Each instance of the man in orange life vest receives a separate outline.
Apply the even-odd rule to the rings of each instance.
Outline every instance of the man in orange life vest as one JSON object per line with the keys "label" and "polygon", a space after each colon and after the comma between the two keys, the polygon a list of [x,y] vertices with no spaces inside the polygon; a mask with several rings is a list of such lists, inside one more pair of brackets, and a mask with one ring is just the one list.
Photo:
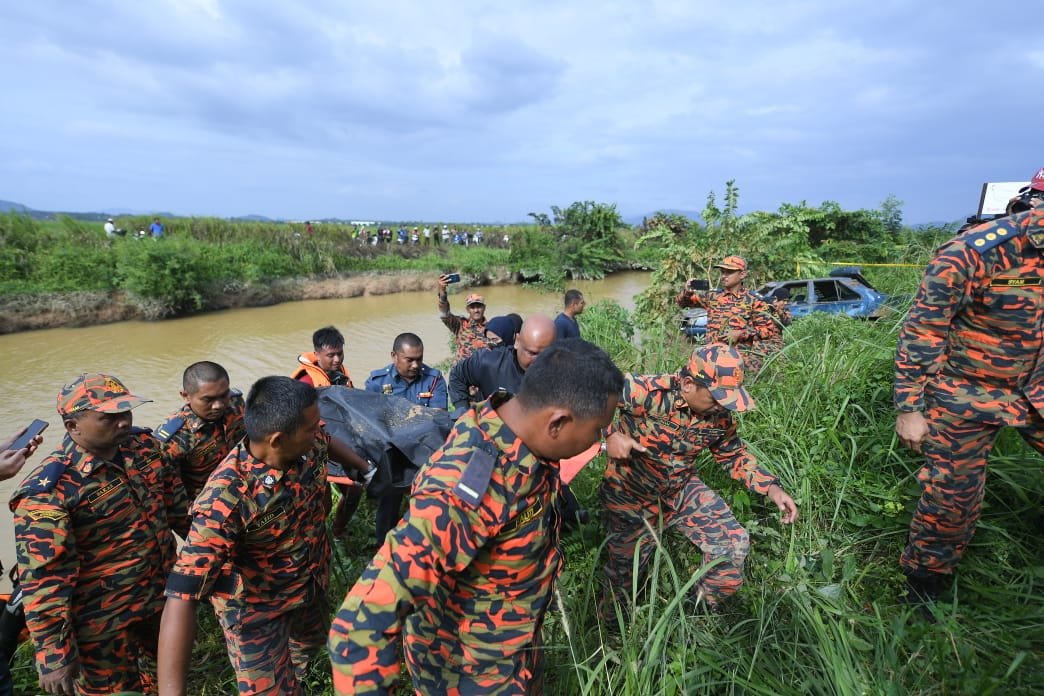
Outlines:
{"label": "man in orange life vest", "polygon": [[[304,353],[298,356],[299,367],[292,372],[291,378],[305,383],[317,388],[334,385],[344,386],[354,388],[351,378],[343,365],[345,340],[343,334],[331,325],[319,329],[313,333],[312,339],[314,352]],[[343,483],[335,483],[341,496],[334,513],[332,532],[335,536],[342,536],[362,497],[363,487],[358,485],[353,486]]]}
{"label": "man in orange life vest", "polygon": [[314,332],[312,338],[314,351],[298,355],[299,367],[291,374],[292,378],[317,387],[332,385],[342,385],[350,388],[354,386],[349,374],[343,366],[345,338],[334,326],[326,326]]}

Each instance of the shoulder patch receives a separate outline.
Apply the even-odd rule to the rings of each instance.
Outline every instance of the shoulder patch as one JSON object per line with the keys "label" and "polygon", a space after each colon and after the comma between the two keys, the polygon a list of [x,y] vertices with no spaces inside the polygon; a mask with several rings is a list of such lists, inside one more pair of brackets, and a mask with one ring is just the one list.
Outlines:
{"label": "shoulder patch", "polygon": [[185,423],[185,418],[181,416],[175,416],[162,425],[156,430],[155,435],[161,442],[166,443],[182,428]]}
{"label": "shoulder patch", "polygon": [[1020,230],[1012,225],[1007,220],[1003,220],[994,225],[989,225],[984,228],[968,233],[963,239],[968,248],[980,254],[996,247],[1008,240],[1019,236]]}
{"label": "shoulder patch", "polygon": [[474,509],[478,508],[487,490],[498,455],[495,446],[490,442],[484,440],[476,445],[465,466],[462,476],[453,490],[454,494]]}
{"label": "shoulder patch", "polygon": [[67,462],[59,459],[51,462],[42,468],[39,472],[34,474],[24,481],[20,491],[16,492],[12,499],[41,493],[45,493],[53,489],[59,479],[66,469]]}

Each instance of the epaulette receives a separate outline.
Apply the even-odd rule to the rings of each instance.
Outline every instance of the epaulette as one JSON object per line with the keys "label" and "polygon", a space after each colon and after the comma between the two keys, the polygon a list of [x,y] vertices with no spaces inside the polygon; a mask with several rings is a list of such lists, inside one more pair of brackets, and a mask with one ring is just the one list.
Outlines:
{"label": "epaulette", "polygon": [[132,435],[149,434],[151,435],[153,432],[151,428],[143,426],[132,426],[129,431]]}
{"label": "epaulette", "polygon": [[966,246],[980,254],[996,247],[1008,240],[1017,237],[1020,231],[1007,220],[1002,220],[993,225],[988,225],[981,229],[967,233],[963,238]]}
{"label": "epaulette", "polygon": [[460,479],[453,490],[456,496],[474,508],[478,508],[487,490],[498,455],[496,448],[491,442],[484,440],[477,444],[466,464]]}
{"label": "epaulette", "polygon": [[185,422],[185,418],[181,416],[175,416],[158,428],[155,433],[156,438],[165,443],[169,441],[183,426]]}
{"label": "epaulette", "polygon": [[68,462],[64,459],[56,459],[42,468],[39,473],[25,480],[20,490],[16,492],[12,500],[29,495],[48,492],[53,488],[66,469]]}
{"label": "epaulette", "polygon": [[370,375],[370,379],[371,379],[387,375],[390,370],[389,366],[384,368],[381,368],[371,371]]}

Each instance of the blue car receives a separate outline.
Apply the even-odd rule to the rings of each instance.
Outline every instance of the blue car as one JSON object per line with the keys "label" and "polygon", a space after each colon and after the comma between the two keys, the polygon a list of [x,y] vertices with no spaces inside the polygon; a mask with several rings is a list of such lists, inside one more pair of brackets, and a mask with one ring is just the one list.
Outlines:
{"label": "blue car", "polygon": [[[756,293],[765,300],[786,299],[792,316],[797,318],[816,311],[843,313],[856,318],[876,319],[896,311],[888,302],[889,297],[875,289],[862,275],[860,267],[842,267],[831,272],[829,277],[824,278],[772,281],[759,288]],[[707,312],[702,307],[683,310],[681,331],[687,336],[701,341],[706,335]]]}
{"label": "blue car", "polygon": [[860,267],[849,267],[837,268],[826,278],[773,281],[762,286],[755,292],[767,300],[782,298],[788,300],[788,307],[793,317],[797,318],[818,311],[847,314],[852,317],[874,319],[891,314],[894,310],[888,303],[888,296],[878,291],[862,276]]}

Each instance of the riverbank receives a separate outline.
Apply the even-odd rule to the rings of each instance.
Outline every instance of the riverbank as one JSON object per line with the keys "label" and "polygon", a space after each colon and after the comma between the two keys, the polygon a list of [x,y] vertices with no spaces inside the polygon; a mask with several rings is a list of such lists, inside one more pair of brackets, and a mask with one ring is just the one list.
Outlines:
{"label": "riverbank", "polygon": [[[205,291],[201,308],[191,312],[171,313],[170,308],[161,302],[119,290],[0,296],[0,334],[54,328],[91,326],[130,320],[150,321],[231,309],[269,306],[291,301],[348,298],[370,295],[375,296],[434,289],[436,273],[424,271],[369,271],[325,277],[294,277],[255,282],[231,281]],[[499,285],[517,283],[517,275],[502,267],[480,274],[463,274],[461,287]]]}

